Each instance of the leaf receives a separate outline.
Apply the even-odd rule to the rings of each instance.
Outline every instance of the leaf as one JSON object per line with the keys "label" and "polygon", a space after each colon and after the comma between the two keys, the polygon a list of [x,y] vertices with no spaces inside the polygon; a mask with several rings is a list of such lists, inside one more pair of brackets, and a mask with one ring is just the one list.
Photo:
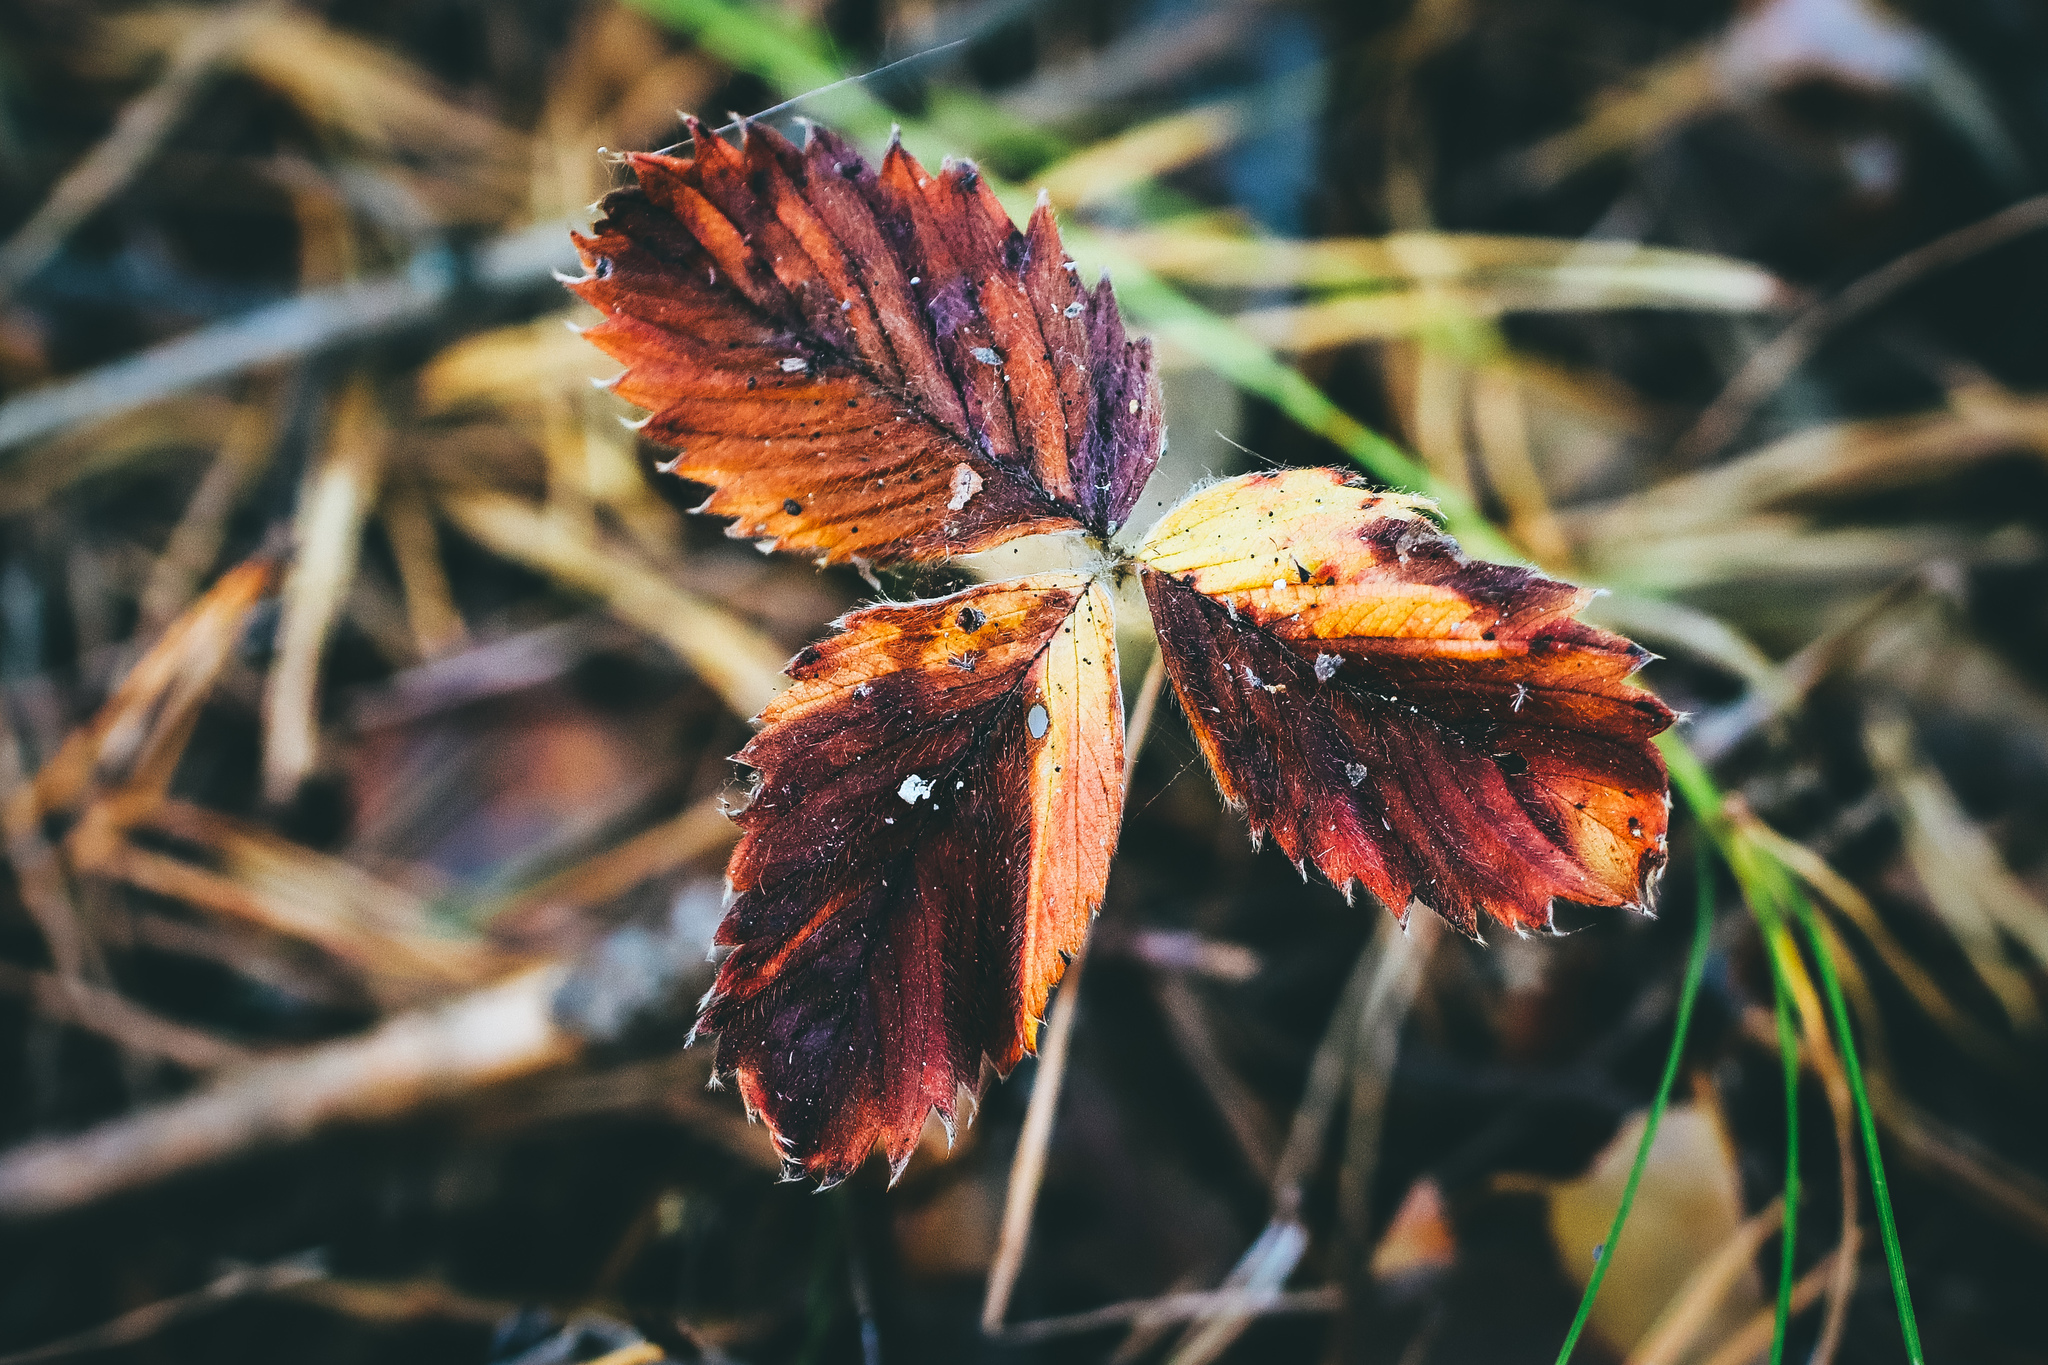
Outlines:
{"label": "leaf", "polygon": [[932,1110],[952,1126],[960,1088],[978,1089],[984,1056],[1003,1074],[1032,1049],[1047,997],[1100,905],[1121,812],[1122,721],[1109,596],[1099,581],[1058,573],[981,586],[941,599],[867,608],[843,619],[841,633],[800,653],[789,670],[796,683],[764,710],[763,728],[737,757],[760,772],[728,874],[735,898],[717,940],[731,946],[698,1025],[719,1032],[718,1072],[733,1076],[750,1111],[767,1121],[791,1168],[830,1183],[846,1176],[878,1142],[899,1173]]}
{"label": "leaf", "polygon": [[1457,1238],[1440,1185],[1433,1178],[1423,1177],[1411,1185],[1371,1255],[1368,1268],[1374,1281],[1390,1285],[1412,1284],[1453,1268],[1457,1260]]}
{"label": "leaf", "polygon": [[[1619,1355],[1646,1346],[1653,1327],[1695,1279],[1715,1263],[1722,1248],[1744,1239],[1740,1165],[1713,1104],[1682,1104],[1669,1108],[1658,1127],[1624,1239],[1618,1246],[1590,1315],[1593,1328]],[[1601,1255],[1648,1119],[1647,1110],[1630,1114],[1581,1177],[1546,1185],[1549,1228],[1561,1263],[1575,1284],[1583,1287]],[[1703,1361],[1765,1301],[1753,1263],[1761,1236],[1747,1245],[1748,1254],[1729,1261],[1699,1308],[1705,1320],[1694,1340],[1703,1344],[1677,1358]]]}
{"label": "leaf", "polygon": [[952,161],[935,177],[894,144],[877,172],[836,135],[814,127],[801,151],[771,130],[749,127],[738,149],[691,122],[695,159],[631,155],[639,185],[608,195],[594,237],[576,239],[589,273],[570,287],[608,316],[585,335],[627,367],[615,391],[650,412],[643,434],[677,451],[671,471],[714,487],[702,510],[736,518],[729,533],[815,554],[823,561],[926,559],[987,548],[1024,534],[1082,528],[1107,536],[1128,514],[1163,445],[1162,411],[1149,341],[1128,342],[1106,280],[1091,292],[1079,285],[1044,201],[1020,234],[972,164]]}
{"label": "leaf", "polygon": [[1256,841],[1268,832],[1303,870],[1310,861],[1347,894],[1358,881],[1398,914],[1418,899],[1475,937],[1481,910],[1517,930],[1549,926],[1554,896],[1595,905],[1643,905],[1666,858],[1667,779],[1650,739],[1672,722],[1670,710],[1627,679],[1650,656],[1624,639],[1572,619],[1592,593],[1527,570],[1467,560],[1424,516],[1426,501],[1356,487],[1338,470],[1308,469],[1248,475],[1202,489],[1156,526],[1140,550],[1143,578],[1173,687],[1228,802],[1246,809]]}

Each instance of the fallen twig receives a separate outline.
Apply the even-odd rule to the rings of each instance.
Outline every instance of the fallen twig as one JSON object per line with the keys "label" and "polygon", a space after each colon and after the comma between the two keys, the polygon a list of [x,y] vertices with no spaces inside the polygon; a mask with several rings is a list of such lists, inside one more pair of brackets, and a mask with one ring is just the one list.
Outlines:
{"label": "fallen twig", "polygon": [[1831,298],[1805,311],[1767,344],[1756,350],[1674,446],[1673,458],[1681,467],[1699,464],[1732,441],[1759,407],[1811,357],[1828,333],[1930,275],[2033,232],[2048,229],[2048,195],[2036,195],[1916,248],[1857,280]]}

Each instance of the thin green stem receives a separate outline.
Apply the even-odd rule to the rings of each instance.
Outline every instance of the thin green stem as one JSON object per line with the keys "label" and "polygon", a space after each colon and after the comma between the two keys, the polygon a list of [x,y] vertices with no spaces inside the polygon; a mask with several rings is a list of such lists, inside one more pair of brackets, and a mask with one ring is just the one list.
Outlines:
{"label": "thin green stem", "polygon": [[1567,1365],[1588,1320],[1607,1269],[1612,1262],[1679,1070],[1695,1003],[1704,974],[1711,937],[1713,914],[1713,876],[1706,848],[1698,851],[1698,897],[1693,939],[1684,974],[1671,1044],[1664,1068],[1624,1190],[1606,1240],[1596,1254],[1596,1260],[1571,1327],[1557,1357],[1557,1365]]}

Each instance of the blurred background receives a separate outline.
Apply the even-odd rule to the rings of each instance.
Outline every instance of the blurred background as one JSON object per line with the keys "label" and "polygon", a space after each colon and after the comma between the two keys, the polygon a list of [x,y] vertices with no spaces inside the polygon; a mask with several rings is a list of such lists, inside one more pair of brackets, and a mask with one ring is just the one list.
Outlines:
{"label": "blurred background", "polygon": [[[1905,1359],[1850,1093],[1867,1091],[1929,1358],[2048,1361],[2048,563],[2048,9],[2020,1],[1622,0],[788,0],[248,0],[215,6],[7,0],[0,18],[0,1360],[578,1361],[1551,1361],[1598,1258],[1669,1047],[1696,907],[1713,914],[1705,974],[1672,1099],[1577,1360],[1735,1364],[1768,1356],[1791,1169],[1798,1177],[1788,1360]],[[565,233],[622,174],[604,151],[675,143],[678,113],[828,119],[877,152],[895,121],[919,156],[973,155],[1019,210],[1045,187],[1087,274],[1112,264],[1133,328],[1160,336],[1172,439],[1146,510],[1201,478],[1266,463],[1342,463],[1394,439],[1464,508],[1467,540],[1608,590],[1595,613],[1665,656],[1645,674],[1729,794],[1728,827],[1799,884],[1856,1023],[1859,1058],[1838,1047],[1815,991],[1822,959],[1793,952],[1784,1008],[1798,1073],[1788,1101],[1766,938],[1732,878],[1697,880],[1700,828],[1681,813],[1659,917],[1562,908],[1563,938],[1477,945],[1357,907],[1247,843],[1168,703],[1149,732],[1062,1068],[1025,1063],[949,1149],[936,1129],[894,1191],[878,1163],[825,1195],[791,1183],[686,1037],[720,906],[736,751],[787,657],[872,589],[855,575],[762,556],[685,512],[703,493],[654,473],[551,271],[575,268]],[[964,564],[885,577],[895,598],[959,587]],[[1126,687],[1151,657],[1141,614],[1126,613]]]}

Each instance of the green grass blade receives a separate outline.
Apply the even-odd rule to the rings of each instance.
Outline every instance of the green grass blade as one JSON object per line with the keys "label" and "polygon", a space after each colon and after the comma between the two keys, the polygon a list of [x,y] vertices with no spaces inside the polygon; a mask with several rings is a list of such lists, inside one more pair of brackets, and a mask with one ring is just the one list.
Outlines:
{"label": "green grass blade", "polygon": [[1698,898],[1693,939],[1685,968],[1672,1039],[1661,1079],[1613,1223],[1589,1278],[1574,1319],[1557,1357],[1557,1365],[1567,1365],[1587,1322],[1608,1267],[1612,1262],[1680,1067],[1696,998],[1704,975],[1713,921],[1713,869],[1704,845],[1698,851]]}
{"label": "green grass blade", "polygon": [[[1867,1087],[1835,965],[1820,934],[1811,902],[1798,888],[1791,872],[1762,850],[1747,843],[1722,813],[1720,791],[1694,753],[1669,732],[1659,740],[1675,789],[1718,842],[1733,866],[1763,864],[1776,876],[1780,897],[1786,901],[1814,952],[1823,993],[1851,1091],[1870,1177],[1895,1305],[1908,1360],[1914,1365],[1925,1365],[1920,1339]],[[1772,898],[1752,894],[1752,909]],[[1775,910],[1760,912],[1776,919]]]}
{"label": "green grass blade", "polygon": [[1765,931],[1777,942],[1767,956],[1773,977],[1775,1016],[1782,1060],[1786,1108],[1786,1163],[1783,1190],[1783,1219],[1781,1235],[1780,1277],[1777,1292],[1770,1359],[1772,1365],[1781,1365],[1791,1314],[1791,1299],[1796,1276],[1795,1267],[1798,1214],[1801,1198],[1799,1110],[1800,1061],[1798,1031],[1794,1021],[1792,997],[1779,953],[1790,947],[1781,923],[1773,923]]}
{"label": "green grass blade", "polygon": [[1924,1356],[1896,1225],[1874,1116],[1837,971],[1820,932],[1812,902],[1794,886],[1788,899],[1816,959],[1829,1014],[1853,1098],[1876,1207],[1897,1316],[1907,1357],[1913,1365],[1923,1365]]}

